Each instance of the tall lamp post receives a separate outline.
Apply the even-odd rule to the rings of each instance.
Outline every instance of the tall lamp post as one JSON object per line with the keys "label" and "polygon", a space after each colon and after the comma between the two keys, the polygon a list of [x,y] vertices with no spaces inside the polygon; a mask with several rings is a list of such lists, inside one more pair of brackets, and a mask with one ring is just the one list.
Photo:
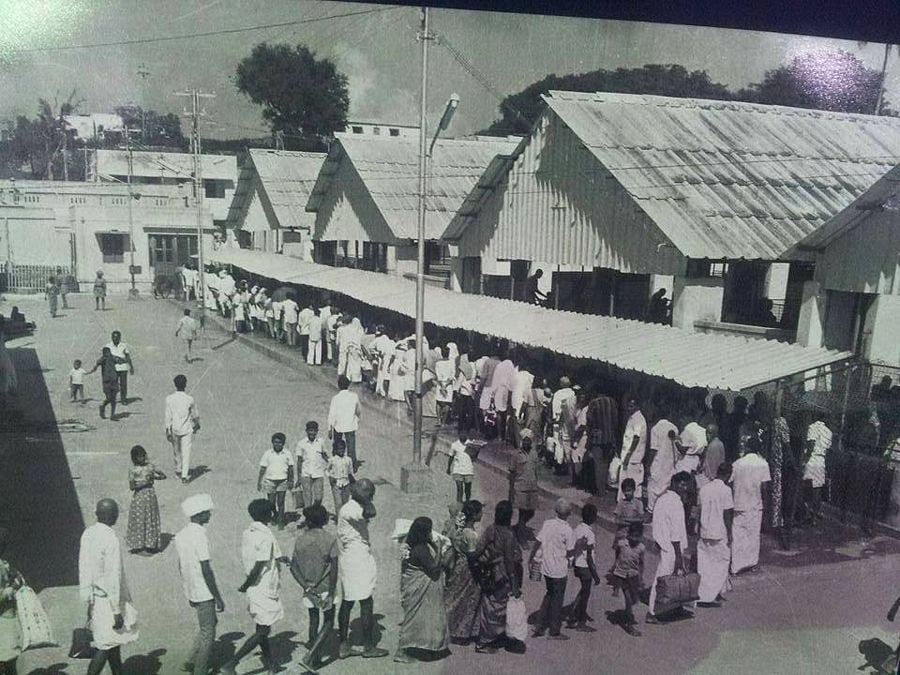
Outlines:
{"label": "tall lamp post", "polygon": [[133,152],[130,139],[131,130],[126,126],[124,131],[126,141],[127,159],[128,214],[129,232],[129,270],[131,282],[131,286],[129,290],[129,299],[134,300],[138,299],[139,295],[135,279],[137,271],[134,255],[135,251],[133,215],[133,201],[140,196],[133,193],[132,187],[133,165]]}
{"label": "tall lamp post", "polygon": [[423,427],[422,394],[424,355],[424,293],[426,194],[426,177],[428,164],[440,132],[448,127],[460,100],[458,95],[453,94],[448,101],[430,144],[426,148],[427,130],[426,126],[427,98],[427,44],[433,37],[428,30],[428,8],[422,8],[421,32],[418,37],[422,44],[422,68],[421,79],[418,181],[417,271],[416,276],[416,341],[413,449],[412,462],[401,469],[401,489],[408,493],[422,492],[426,487],[427,468],[422,463],[422,431]]}

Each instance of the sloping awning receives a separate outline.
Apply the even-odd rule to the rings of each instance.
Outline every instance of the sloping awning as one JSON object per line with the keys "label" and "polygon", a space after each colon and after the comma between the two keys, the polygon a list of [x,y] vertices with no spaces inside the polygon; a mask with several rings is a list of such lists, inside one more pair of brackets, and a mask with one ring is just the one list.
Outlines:
{"label": "sloping awning", "polygon": [[[681,385],[738,392],[762,384],[852,358],[852,353],[735,336],[696,333],[677,328],[622,319],[547,309],[519,302],[426,287],[425,322],[449,329],[462,329],[577,358],[599,361],[621,369],[670,380]],[[295,283],[343,294],[368,305],[415,317],[415,283],[402,278],[376,273],[304,262],[287,256],[237,249],[222,248],[209,255],[212,262],[233,265],[254,274],[286,283]]]}

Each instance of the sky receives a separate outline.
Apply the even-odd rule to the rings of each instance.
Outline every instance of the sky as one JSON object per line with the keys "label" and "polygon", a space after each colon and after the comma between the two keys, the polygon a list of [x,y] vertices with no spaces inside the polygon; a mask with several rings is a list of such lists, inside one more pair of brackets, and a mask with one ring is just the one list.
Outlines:
{"label": "sky", "polygon": [[[260,109],[234,88],[234,69],[258,42],[306,44],[319,56],[332,59],[349,80],[350,120],[416,125],[419,107],[420,49],[416,39],[420,16],[418,8],[293,0],[0,0],[0,118],[34,113],[38,97],[66,99],[74,88],[81,112],[108,112],[117,104],[135,104],[162,112],[182,112],[187,102],[172,93],[194,87],[217,95],[204,101],[203,135],[221,138],[266,136]],[[880,69],[884,50],[880,45],[768,33],[645,23],[437,9],[431,11],[431,30],[460,53],[479,72],[476,79],[456,61],[443,43],[429,43],[428,125],[436,123],[450,94],[457,93],[462,100],[447,135],[462,136],[487,127],[497,116],[498,94],[512,94],[547,75],[586,72],[599,68],[638,67],[648,63],[674,63],[707,71],[712,79],[735,88],[760,80],[765,72],[806,51],[840,47],[857,55],[870,67]],[[65,47],[220,31],[299,20],[308,23],[171,41],[71,49]],[[895,50],[890,57],[886,80],[887,98],[900,106],[900,58]],[[329,17],[368,10],[381,11],[338,18]]]}

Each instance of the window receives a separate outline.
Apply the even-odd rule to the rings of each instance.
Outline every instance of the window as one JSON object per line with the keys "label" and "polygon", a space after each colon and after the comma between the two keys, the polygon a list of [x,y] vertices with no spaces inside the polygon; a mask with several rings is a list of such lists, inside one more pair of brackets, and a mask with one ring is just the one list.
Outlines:
{"label": "window", "polygon": [[359,126],[352,126],[352,133],[355,134],[363,134],[363,127]]}
{"label": "window", "polygon": [[226,182],[227,181],[215,179],[206,179],[202,182],[204,183],[205,195],[206,198],[217,198],[221,199],[225,198]]}
{"label": "window", "polygon": [[32,203],[39,203],[40,201],[40,196],[36,195],[25,195],[24,200],[25,202]]}
{"label": "window", "polygon": [[120,263],[124,262],[124,247],[125,235],[121,234],[109,234],[105,233],[99,235],[101,252],[104,263]]}
{"label": "window", "polygon": [[724,261],[712,261],[705,259],[688,259],[686,274],[687,278],[723,278],[728,270],[728,263]]}
{"label": "window", "polygon": [[86,202],[86,198],[84,197],[74,196],[76,197],[70,197],[70,204],[85,204]]}
{"label": "window", "polygon": [[380,127],[376,126],[372,128],[373,135],[380,135]]}
{"label": "window", "polygon": [[400,130],[396,128],[390,128],[389,131],[389,135],[393,137],[401,136],[400,135]]}

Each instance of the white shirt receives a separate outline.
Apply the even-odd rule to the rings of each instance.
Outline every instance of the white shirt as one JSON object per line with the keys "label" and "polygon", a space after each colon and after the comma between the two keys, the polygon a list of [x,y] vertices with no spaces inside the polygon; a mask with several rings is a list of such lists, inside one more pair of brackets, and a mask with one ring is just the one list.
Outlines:
{"label": "white shirt", "polygon": [[451,454],[452,458],[451,471],[452,474],[467,475],[474,475],[474,468],[472,460],[470,456],[466,451],[466,444],[456,440],[451,446]]}
{"label": "white shirt", "polygon": [[727,539],[727,530],[724,519],[724,511],[735,508],[731,488],[718,478],[703,486],[699,491],[700,519],[700,536],[705,539],[720,540]]}
{"label": "white shirt", "polygon": [[534,375],[526,370],[518,370],[515,376],[515,386],[512,393],[511,404],[514,412],[517,414],[521,411],[523,403],[528,399],[533,385]]}
{"label": "white shirt", "polygon": [[552,578],[565,578],[568,573],[568,552],[574,549],[575,543],[575,534],[567,522],[557,517],[553,517],[544,522],[537,536],[537,540],[541,543],[542,558],[541,571],[543,575]]}
{"label": "white shirt", "polygon": [[557,390],[553,395],[551,401],[551,412],[554,420],[559,420],[562,412],[563,400],[570,401],[573,405],[577,399],[576,395],[573,389],[568,387]]}
{"label": "white shirt", "polygon": [[574,529],[574,540],[581,543],[581,548],[574,562],[574,567],[588,568],[588,560],[587,547],[594,547],[596,544],[596,538],[593,529],[585,523],[581,521]]}
{"label": "white shirt", "polygon": [[[129,354],[127,344],[120,340],[119,344],[115,345],[112,341],[105,346],[109,348],[112,355],[117,358],[125,359]],[[115,368],[117,372],[125,372],[129,371],[129,367],[128,363],[125,362],[121,363],[116,363]]]}
{"label": "white shirt", "polygon": [[353,467],[351,458],[346,455],[343,456],[333,455],[328,460],[327,474],[330,479],[334,479],[336,487],[345,487],[350,484],[349,477],[353,472]]}
{"label": "white shirt", "polygon": [[815,422],[808,427],[806,441],[814,441],[814,445],[811,458],[818,458],[823,461],[828,451],[832,445],[833,439],[832,431],[820,420]]}
{"label": "white shirt", "polygon": [[310,342],[318,342],[322,340],[323,322],[321,317],[314,314],[308,319],[307,328]]}
{"label": "white shirt", "polygon": [[283,319],[286,324],[295,324],[298,320],[298,306],[296,302],[289,298],[282,302],[283,313]]}
{"label": "white shirt", "polygon": [[312,478],[324,478],[328,463],[328,458],[323,440],[317,437],[311,442],[308,437],[300,440],[296,445],[295,452],[297,459],[301,464],[301,470],[300,475]]}
{"label": "white shirt", "polygon": [[342,555],[352,551],[362,549],[369,552],[370,540],[368,526],[368,520],[363,517],[363,507],[356,500],[352,499],[341,507],[338,515],[337,526],[337,533],[340,550]]}
{"label": "white shirt", "polygon": [[266,562],[256,583],[248,589],[248,592],[255,591],[269,598],[277,598],[280,584],[280,577],[278,565],[276,559],[281,557],[281,550],[270,528],[261,522],[253,522],[242,532],[241,557],[244,573],[248,576],[258,561]]}
{"label": "white shirt", "polygon": [[684,430],[680,434],[682,446],[686,449],[688,455],[699,455],[705,449],[707,442],[706,429],[696,422],[691,422],[685,426]]}
{"label": "white shirt", "polygon": [[348,390],[342,390],[331,399],[328,416],[328,423],[329,427],[340,433],[356,431],[358,428],[358,421],[357,410],[359,403],[358,395]]}
{"label": "white shirt", "polygon": [[310,318],[314,315],[314,311],[310,307],[306,307],[300,311],[298,316],[299,328],[299,333],[302,335],[309,335],[309,324]]}
{"label": "white shirt", "polygon": [[490,385],[494,392],[494,401],[496,410],[500,412],[506,411],[510,394],[515,389],[516,383],[516,370],[514,365],[511,360],[507,359],[498,364],[494,369]]}
{"label": "white shirt", "polygon": [[640,439],[629,461],[632,465],[642,463],[645,452],[647,436],[647,428],[646,421],[641,411],[637,410],[628,419],[623,436],[622,453],[621,459],[624,461],[626,454],[630,451],[634,438]]}
{"label": "white shirt", "polygon": [[270,448],[263,455],[260,461],[260,467],[265,469],[264,478],[268,480],[285,480],[288,476],[288,468],[293,468],[295,462],[293,454],[285,448],[278,452]]}
{"label": "white shirt", "polygon": [[184,595],[189,602],[197,603],[212,600],[213,596],[208,587],[202,573],[201,562],[210,560],[208,541],[205,529],[201,524],[191,522],[175,535],[175,541]]}
{"label": "white shirt", "polygon": [[86,375],[86,371],[82,368],[73,368],[69,374],[71,384],[76,385],[83,385],[84,376]]}
{"label": "white shirt", "polygon": [[657,500],[653,511],[652,530],[654,540],[659,546],[662,551],[674,554],[673,542],[679,542],[683,553],[687,550],[687,537],[684,506],[681,497],[674,491],[668,490]]}
{"label": "white shirt", "polygon": [[754,453],[750,453],[734,462],[731,481],[733,486],[734,506],[736,511],[762,510],[763,506],[760,486],[764,482],[771,481],[771,476],[769,466],[765,459]]}
{"label": "white shirt", "polygon": [[193,426],[194,420],[198,419],[198,415],[194,400],[191,396],[182,391],[176,391],[166,397],[165,420],[165,428],[175,435],[182,436],[193,433]]}
{"label": "white shirt", "polygon": [[84,530],[80,540],[79,559],[79,583],[81,600],[87,602],[94,596],[108,598],[113,608],[117,610],[121,605],[122,601],[127,600],[127,588],[123,589],[125,585],[124,570],[119,541],[113,529],[106,525],[98,522]]}
{"label": "white shirt", "polygon": [[194,339],[197,337],[198,325],[196,321],[190,316],[183,316],[179,321],[176,333],[181,337],[185,339]]}

